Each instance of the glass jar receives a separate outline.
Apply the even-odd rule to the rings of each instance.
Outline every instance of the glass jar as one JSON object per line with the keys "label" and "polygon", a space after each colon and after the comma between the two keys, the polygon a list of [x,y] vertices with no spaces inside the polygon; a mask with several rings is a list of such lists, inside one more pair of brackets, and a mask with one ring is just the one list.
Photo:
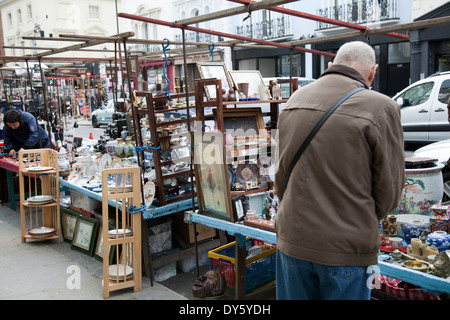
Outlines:
{"label": "glass jar", "polygon": [[127,157],[131,157],[133,156],[134,144],[131,138],[132,137],[129,137],[125,139],[125,156]]}
{"label": "glass jar", "polygon": [[111,140],[106,143],[106,149],[107,153],[111,156],[115,156],[117,153],[118,146],[118,142],[115,140]]}
{"label": "glass jar", "polygon": [[120,158],[121,158],[125,157],[125,145],[126,147],[125,141],[122,140],[124,139],[118,138],[117,140],[118,148],[117,146],[116,156]]}

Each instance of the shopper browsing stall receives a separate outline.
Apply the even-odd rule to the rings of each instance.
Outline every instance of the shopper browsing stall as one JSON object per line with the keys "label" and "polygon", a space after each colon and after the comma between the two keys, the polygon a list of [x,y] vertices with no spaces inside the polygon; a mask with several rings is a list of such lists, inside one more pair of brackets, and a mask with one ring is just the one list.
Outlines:
{"label": "shopper browsing stall", "polygon": [[48,136],[44,129],[38,125],[36,118],[30,113],[18,110],[9,110],[4,116],[3,121],[5,125],[4,132],[4,142],[6,151],[11,156],[15,156],[16,152],[22,149],[29,149],[50,148],[50,141]]}
{"label": "shopper browsing stall", "polygon": [[[277,299],[369,299],[370,293],[368,266],[377,264],[377,255],[379,244],[379,221],[398,205],[404,181],[404,162],[403,139],[399,108],[393,100],[388,97],[369,89],[377,69],[374,50],[364,42],[348,42],[340,48],[332,65],[313,83],[296,91],[280,114],[278,129],[279,164],[275,179],[276,192],[281,200],[275,223],[277,235]],[[286,185],[289,168],[296,152],[314,126],[339,99],[354,88],[363,88],[342,103],[319,130],[296,163]]]}

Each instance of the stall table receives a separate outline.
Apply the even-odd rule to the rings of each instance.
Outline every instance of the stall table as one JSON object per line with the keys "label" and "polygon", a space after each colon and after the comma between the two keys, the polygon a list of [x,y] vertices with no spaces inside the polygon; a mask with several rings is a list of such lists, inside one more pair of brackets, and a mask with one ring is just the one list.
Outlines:
{"label": "stall table", "polygon": [[[18,158],[0,157],[0,168],[5,169],[6,173],[7,182],[8,198],[9,204],[11,209],[15,211],[16,207],[15,201],[20,199],[20,194],[16,194],[14,188],[14,173],[19,173],[19,167]],[[29,175],[34,176],[34,174],[24,174]]]}
{"label": "stall table", "polygon": [[[186,223],[197,223],[201,224],[225,231],[232,235],[236,236],[238,245],[236,248],[237,252],[236,257],[236,290],[235,294],[236,299],[245,299],[245,241],[246,237],[260,240],[272,244],[276,244],[276,233],[248,226],[238,223],[233,223],[193,212],[184,214]],[[373,266],[372,271],[382,275],[388,276],[402,281],[422,287],[426,291],[435,294],[450,293],[450,281],[433,275],[384,262],[380,259],[377,265]]]}

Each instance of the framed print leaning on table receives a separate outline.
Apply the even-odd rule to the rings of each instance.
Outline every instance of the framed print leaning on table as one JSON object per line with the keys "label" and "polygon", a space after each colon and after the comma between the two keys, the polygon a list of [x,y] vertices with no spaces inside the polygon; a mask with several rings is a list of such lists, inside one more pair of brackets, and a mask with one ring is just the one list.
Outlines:
{"label": "framed print leaning on table", "polygon": [[98,220],[81,215],[79,215],[76,223],[71,249],[84,253],[92,257],[95,245],[95,239],[97,234]]}
{"label": "framed print leaning on table", "polygon": [[229,185],[229,179],[228,166],[226,165],[225,158],[223,140],[223,134],[219,132],[206,132],[199,135],[195,135],[194,142],[194,163],[195,179],[197,190],[197,196],[199,209],[199,213],[232,222],[234,221]]}
{"label": "framed print leaning on table", "polygon": [[61,219],[62,227],[63,241],[71,243],[72,241],[76,225],[77,219],[80,214],[76,212],[66,209],[62,209],[61,212],[62,217]]}

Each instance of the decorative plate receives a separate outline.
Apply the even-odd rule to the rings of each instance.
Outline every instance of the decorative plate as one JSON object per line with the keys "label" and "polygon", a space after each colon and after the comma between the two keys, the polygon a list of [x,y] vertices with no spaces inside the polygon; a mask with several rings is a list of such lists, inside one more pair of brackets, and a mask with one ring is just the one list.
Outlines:
{"label": "decorative plate", "polygon": [[108,185],[108,191],[111,192],[131,192],[132,190],[132,185],[126,185],[124,189],[122,184],[117,186],[115,185]]}
{"label": "decorative plate", "polygon": [[111,160],[110,168],[121,168],[122,166],[122,160],[118,157],[112,157],[112,162]]}
{"label": "decorative plate", "polygon": [[118,264],[114,264],[109,266],[109,278],[112,280],[122,280],[126,277],[127,279],[131,277],[133,272],[133,270],[131,266],[125,265],[125,269],[123,264],[116,265]]}
{"label": "decorative plate", "polygon": [[[124,237],[124,229],[116,229],[108,231],[108,234],[109,238],[113,239],[117,237],[120,238]],[[128,229],[125,229],[125,233],[127,237],[132,236],[132,231]]]}
{"label": "decorative plate", "polygon": [[154,182],[150,181],[146,182],[143,189],[144,197],[144,201],[147,208],[150,207],[154,199],[155,193],[155,186]]}
{"label": "decorative plate", "polygon": [[52,202],[54,201],[54,197],[50,195],[37,195],[39,196],[34,196],[27,199],[27,201],[31,204],[43,204],[47,203]]}
{"label": "decorative plate", "polygon": [[54,168],[50,166],[36,166],[34,167],[28,167],[27,169],[28,171],[37,172],[51,170]]}
{"label": "decorative plate", "polygon": [[230,166],[228,166],[229,182],[230,186],[236,182],[236,178],[235,174],[233,170]]}
{"label": "decorative plate", "polygon": [[105,154],[101,157],[100,162],[100,169],[102,170],[109,169],[111,167],[112,159],[110,154]]}
{"label": "decorative plate", "polygon": [[273,181],[272,172],[271,173],[272,166],[274,166],[272,158],[268,156],[261,156],[258,161],[260,175],[261,177],[261,182],[268,181]]}
{"label": "decorative plate", "polygon": [[236,172],[236,176],[237,182],[244,185],[246,181],[247,182],[254,182],[258,185],[258,166],[255,164],[238,164]]}
{"label": "decorative plate", "polygon": [[[396,249],[393,249],[391,245],[386,245],[388,246],[381,246],[378,248],[382,251],[386,252],[390,252],[390,253],[394,251]],[[407,247],[405,246],[401,246],[398,250],[404,253],[408,252],[407,251]]]}
{"label": "decorative plate", "polygon": [[56,231],[56,229],[55,228],[43,227],[37,227],[28,230],[28,234],[34,237],[41,238],[45,238],[51,235],[53,235]]}

